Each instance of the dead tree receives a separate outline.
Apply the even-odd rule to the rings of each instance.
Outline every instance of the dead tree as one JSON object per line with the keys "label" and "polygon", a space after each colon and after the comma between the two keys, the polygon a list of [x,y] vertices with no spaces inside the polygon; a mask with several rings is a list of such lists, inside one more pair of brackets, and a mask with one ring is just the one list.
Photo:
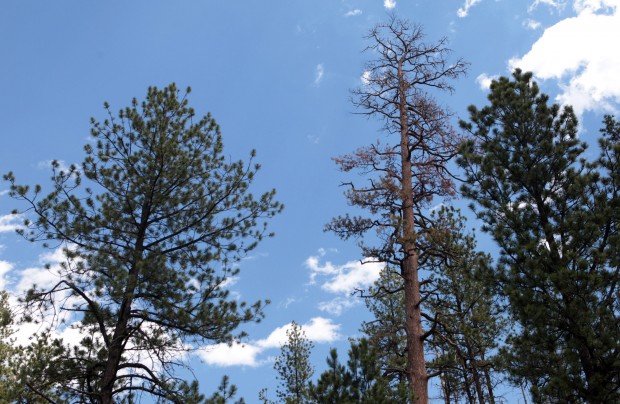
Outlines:
{"label": "dead tree", "polygon": [[450,114],[433,98],[433,92],[454,90],[449,81],[463,75],[468,65],[463,60],[449,61],[450,50],[446,46],[446,38],[434,43],[424,42],[423,28],[392,16],[387,22],[378,25],[370,31],[368,38],[371,42],[368,48],[377,58],[369,63],[363,76],[364,84],[353,92],[354,103],[362,114],[377,117],[384,121],[384,129],[390,136],[387,144],[377,143],[334,159],[342,171],[356,170],[368,178],[368,183],[359,187],[350,182],[345,194],[350,204],[366,210],[367,216],[338,216],[325,227],[344,239],[359,237],[374,229],[381,241],[375,247],[360,241],[364,257],[397,266],[403,279],[405,300],[407,343],[407,379],[415,402],[424,403],[428,402],[428,378],[424,355],[424,342],[430,330],[423,332],[421,305],[421,287],[426,281],[420,279],[418,269],[424,252],[420,250],[421,240],[433,228],[427,213],[432,202],[456,193],[453,178],[446,165],[456,154],[461,140],[449,124]]}

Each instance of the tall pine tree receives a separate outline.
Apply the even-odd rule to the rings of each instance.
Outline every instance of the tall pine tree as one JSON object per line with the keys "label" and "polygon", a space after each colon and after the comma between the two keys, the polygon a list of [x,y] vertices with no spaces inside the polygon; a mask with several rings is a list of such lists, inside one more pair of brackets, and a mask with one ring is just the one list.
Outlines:
{"label": "tall pine tree", "polygon": [[508,341],[510,345],[506,357],[511,375],[530,384],[535,401],[606,403],[620,401],[620,304],[618,284],[620,280],[618,222],[618,124],[607,117],[602,140],[602,153],[599,161],[587,162],[582,158],[586,147],[577,137],[577,120],[571,108],[548,103],[548,96],[541,94],[531,74],[515,70],[512,80],[504,77],[492,82],[489,97],[490,105],[481,108],[470,107],[470,121],[461,125],[476,138],[463,149],[460,163],[467,175],[467,183],[463,188],[464,195],[473,200],[476,213],[501,248],[501,260],[496,277],[509,301],[511,313],[519,323]]}
{"label": "tall pine tree", "polygon": [[92,119],[91,135],[94,141],[85,146],[86,157],[81,165],[64,170],[54,162],[51,193],[44,195],[41,187],[19,186],[11,172],[4,177],[11,182],[11,195],[24,204],[29,218],[22,233],[27,239],[61,247],[67,259],[59,271],[59,281],[48,288],[32,287],[25,299],[27,309],[32,312],[49,307],[59,300],[67,303],[56,308],[82,316],[76,324],[83,336],[81,344],[73,348],[50,376],[56,384],[56,392],[69,401],[112,403],[135,392],[145,392],[157,398],[179,403],[200,401],[196,383],[189,383],[176,376],[174,370],[183,352],[204,343],[230,341],[240,323],[261,319],[263,302],[248,305],[230,298],[222,283],[237,272],[235,264],[267,234],[264,221],[281,210],[272,190],[255,199],[249,190],[259,166],[253,162],[231,161],[225,156],[219,127],[210,114],[198,119],[186,98],[173,84],[163,89],[150,88],[144,102],[135,100],[115,117],[106,103],[108,118],[101,122]]}

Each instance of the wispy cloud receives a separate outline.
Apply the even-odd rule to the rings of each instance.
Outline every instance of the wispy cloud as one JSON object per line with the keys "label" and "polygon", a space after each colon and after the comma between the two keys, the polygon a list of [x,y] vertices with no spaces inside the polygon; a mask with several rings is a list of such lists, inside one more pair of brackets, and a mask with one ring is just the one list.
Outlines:
{"label": "wispy cloud", "polygon": [[[565,7],[566,3],[566,0],[534,0],[530,5],[528,9],[529,12],[533,12],[537,7],[541,5],[545,5],[550,7],[556,10],[561,10]],[[576,1],[579,2],[579,0]]]}
{"label": "wispy cloud", "polygon": [[384,265],[378,262],[372,262],[350,261],[340,265],[335,265],[329,261],[321,263],[322,256],[311,256],[306,260],[305,265],[310,271],[310,284],[317,283],[317,278],[321,277],[324,281],[321,285],[322,290],[332,293],[340,293],[349,294],[357,289],[361,289],[366,288],[374,283],[379,277],[380,272]]}
{"label": "wispy cloud", "polygon": [[340,316],[344,312],[353,307],[361,303],[361,299],[350,295],[345,297],[337,297],[331,300],[327,301],[323,301],[318,304],[319,310],[326,312],[335,316]]}
{"label": "wispy cloud", "polygon": [[315,69],[315,78],[314,83],[315,85],[319,85],[323,78],[324,74],[324,68],[323,64],[318,64]]}
{"label": "wispy cloud", "polygon": [[362,10],[360,9],[354,9],[345,13],[345,17],[349,17],[361,15],[362,14]]}
{"label": "wispy cloud", "polygon": [[540,22],[532,19],[526,19],[523,23],[523,25],[527,28],[531,30],[535,30],[541,27],[542,25]]}
{"label": "wispy cloud", "polygon": [[7,232],[11,232],[23,226],[22,225],[23,216],[19,214],[8,214],[6,215],[0,216],[0,233]]}
{"label": "wispy cloud", "polygon": [[384,7],[389,10],[394,9],[396,6],[396,1],[394,0],[384,0]]}
{"label": "wispy cloud", "polygon": [[461,18],[468,16],[470,8],[471,8],[475,5],[481,2],[481,0],[466,0],[465,4],[460,8],[457,11],[457,16]]}

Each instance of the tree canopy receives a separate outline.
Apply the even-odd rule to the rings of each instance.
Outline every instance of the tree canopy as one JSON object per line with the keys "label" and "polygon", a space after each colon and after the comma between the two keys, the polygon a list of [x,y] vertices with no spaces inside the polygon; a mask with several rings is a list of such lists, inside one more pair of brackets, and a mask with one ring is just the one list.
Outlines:
{"label": "tree canopy", "polygon": [[108,403],[141,391],[168,401],[182,403],[201,400],[196,383],[189,383],[176,376],[173,369],[182,362],[182,353],[204,343],[230,341],[237,327],[244,322],[260,320],[264,301],[249,305],[231,298],[222,283],[239,271],[236,264],[268,234],[265,220],[282,210],[273,190],[254,198],[249,189],[259,167],[253,150],[248,161],[231,161],[224,154],[219,126],[209,114],[198,119],[184,95],[173,84],[161,89],[152,86],[141,104],[135,99],[115,116],[106,102],[107,119],[100,121],[91,118],[93,140],[85,146],[86,157],[81,165],[63,169],[57,161],[52,164],[52,191],[45,195],[42,187],[19,186],[12,172],[4,176],[11,184],[10,196],[27,206],[19,211],[29,214],[21,233],[29,240],[43,242],[50,247],[62,249],[65,259],[58,271],[59,279],[51,288],[32,287],[25,299],[27,314],[45,316],[51,307],[80,316],[74,325],[84,337],[77,346],[67,347],[59,367],[46,376],[54,381],[56,393],[66,400]]}
{"label": "tree canopy", "polygon": [[579,402],[599,403],[619,401],[620,387],[620,339],[618,247],[618,193],[620,125],[610,117],[606,118],[600,142],[601,154],[595,162],[584,159],[586,144],[578,139],[576,118],[571,108],[548,103],[548,96],[541,93],[531,74],[516,70],[511,78],[502,77],[492,83],[488,106],[482,108],[470,107],[470,121],[461,125],[476,138],[464,147],[460,163],[467,175],[467,182],[462,191],[465,196],[473,200],[476,214],[499,245],[501,255],[496,277],[509,301],[509,310],[518,323],[509,337],[509,349],[506,353],[507,367],[515,379],[528,382],[536,401]]}

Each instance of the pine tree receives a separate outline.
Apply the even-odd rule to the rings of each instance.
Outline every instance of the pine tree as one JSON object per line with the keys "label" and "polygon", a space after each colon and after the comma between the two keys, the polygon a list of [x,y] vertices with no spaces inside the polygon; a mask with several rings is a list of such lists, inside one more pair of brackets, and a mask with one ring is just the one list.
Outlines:
{"label": "pine tree", "polygon": [[[476,251],[476,241],[473,235],[465,234],[465,222],[459,211],[452,208],[443,207],[433,214],[434,229],[426,238],[426,258],[419,267],[432,274],[422,293],[426,327],[431,331],[426,347],[428,360],[427,367],[441,378],[443,389],[442,394],[446,402],[458,402],[461,396],[472,402],[494,402],[493,390],[499,366],[494,354],[505,328],[505,320],[491,274],[491,258],[486,254]],[[404,325],[401,320],[404,314],[402,283],[398,275],[388,267],[383,270],[379,279],[369,291],[365,301],[374,318],[362,325],[362,330],[371,343],[382,353],[378,361],[385,376],[393,386],[401,384],[406,364],[406,341]]]}
{"label": "pine tree", "polygon": [[25,298],[27,314],[41,313],[58,301],[69,303],[56,308],[82,316],[77,325],[84,337],[79,346],[67,348],[67,354],[53,375],[57,390],[65,400],[110,403],[136,392],[142,391],[164,400],[181,403],[198,400],[197,383],[189,383],[175,376],[174,370],[183,352],[204,343],[230,341],[240,324],[262,318],[263,301],[249,305],[235,301],[221,285],[229,277],[238,273],[235,264],[267,234],[263,219],[271,217],[282,209],[274,199],[274,190],[255,199],[248,190],[260,165],[251,162],[235,161],[230,162],[223,154],[223,145],[219,127],[210,115],[197,119],[185,96],[173,84],[163,89],[149,88],[146,100],[140,104],[135,100],[115,117],[106,103],[108,118],[101,122],[91,119],[93,142],[85,146],[86,157],[81,166],[63,170],[57,162],[53,162],[52,191],[44,196],[42,187],[19,186],[11,172],[4,177],[11,182],[11,196],[27,205],[23,212],[30,215],[21,233],[29,240],[61,247],[66,259],[60,270],[60,280],[49,289],[33,287]]}
{"label": "pine tree", "polygon": [[422,328],[421,298],[420,289],[423,281],[419,277],[418,263],[423,253],[418,246],[418,238],[432,226],[426,214],[431,202],[437,197],[454,195],[453,179],[447,169],[448,162],[455,156],[461,141],[449,124],[449,114],[434,100],[431,91],[452,91],[448,80],[457,78],[465,72],[466,65],[462,60],[450,61],[445,39],[432,43],[425,43],[422,28],[391,16],[387,23],[377,25],[369,34],[370,44],[369,49],[378,58],[367,65],[366,84],[353,92],[356,105],[367,115],[377,117],[385,122],[384,130],[394,137],[393,141],[385,145],[379,143],[359,149],[351,154],[334,159],[342,171],[357,170],[369,177],[369,184],[361,187],[350,184],[346,196],[350,204],[368,211],[368,216],[342,216],[335,218],[325,227],[345,239],[362,236],[373,229],[381,240],[378,246],[360,243],[365,258],[378,260],[399,269],[404,285],[407,343],[407,377],[411,390],[418,401],[424,403],[428,401],[428,377],[424,355],[424,341],[427,337]]}
{"label": "pine tree", "polygon": [[291,327],[286,331],[287,341],[281,347],[281,354],[275,359],[274,368],[277,373],[277,377],[280,382],[276,394],[280,402],[288,404],[303,404],[309,402],[309,392],[308,388],[310,380],[313,376],[314,370],[309,361],[313,343],[306,338],[305,333],[300,325],[293,321]]}
{"label": "pine tree", "polygon": [[460,164],[465,170],[468,181],[462,192],[474,201],[477,214],[500,247],[501,256],[496,279],[501,283],[504,295],[509,299],[511,313],[519,324],[508,340],[510,348],[506,355],[509,370],[515,379],[530,384],[535,401],[604,403],[620,401],[620,327],[618,245],[618,125],[608,117],[601,142],[602,154],[597,162],[587,162],[582,158],[586,147],[577,137],[577,120],[571,108],[548,103],[548,96],[541,94],[531,74],[515,70],[512,80],[502,77],[492,83],[488,106],[482,108],[470,107],[470,121],[461,125],[476,137],[464,148]]}
{"label": "pine tree", "polygon": [[492,276],[492,260],[488,254],[477,251],[477,243],[474,235],[465,233],[465,218],[454,208],[443,207],[436,212],[436,229],[432,238],[441,254],[430,257],[425,266],[433,272],[433,280],[427,294],[428,320],[435,329],[429,342],[432,351],[440,353],[428,366],[440,373],[446,387],[451,385],[443,394],[448,398],[447,390],[456,395],[467,397],[468,402],[477,402],[481,404],[494,402],[494,380],[501,369],[495,354],[507,326],[503,306],[499,300],[498,291]]}
{"label": "pine tree", "polygon": [[365,338],[357,341],[352,340],[349,352],[349,356],[346,367],[339,363],[336,349],[332,349],[327,359],[328,369],[321,374],[316,384],[311,384],[310,389],[313,399],[318,403],[359,404],[392,404],[408,402],[409,391],[404,383],[399,386],[391,386],[389,379],[383,376],[379,360],[379,352]]}
{"label": "pine tree", "polygon": [[15,333],[12,327],[13,319],[13,313],[9,305],[7,291],[0,291],[0,402],[10,402],[15,400],[18,396],[23,387],[18,379],[20,364],[15,363],[18,356],[20,347],[15,346],[14,342],[10,337]]}
{"label": "pine tree", "polygon": [[381,271],[379,279],[369,289],[364,299],[366,305],[374,319],[362,323],[361,330],[374,348],[383,354],[377,359],[384,375],[390,380],[391,384],[399,385],[407,382],[407,357],[406,352],[407,346],[406,329],[403,320],[405,313],[403,283],[399,273],[388,266]]}

